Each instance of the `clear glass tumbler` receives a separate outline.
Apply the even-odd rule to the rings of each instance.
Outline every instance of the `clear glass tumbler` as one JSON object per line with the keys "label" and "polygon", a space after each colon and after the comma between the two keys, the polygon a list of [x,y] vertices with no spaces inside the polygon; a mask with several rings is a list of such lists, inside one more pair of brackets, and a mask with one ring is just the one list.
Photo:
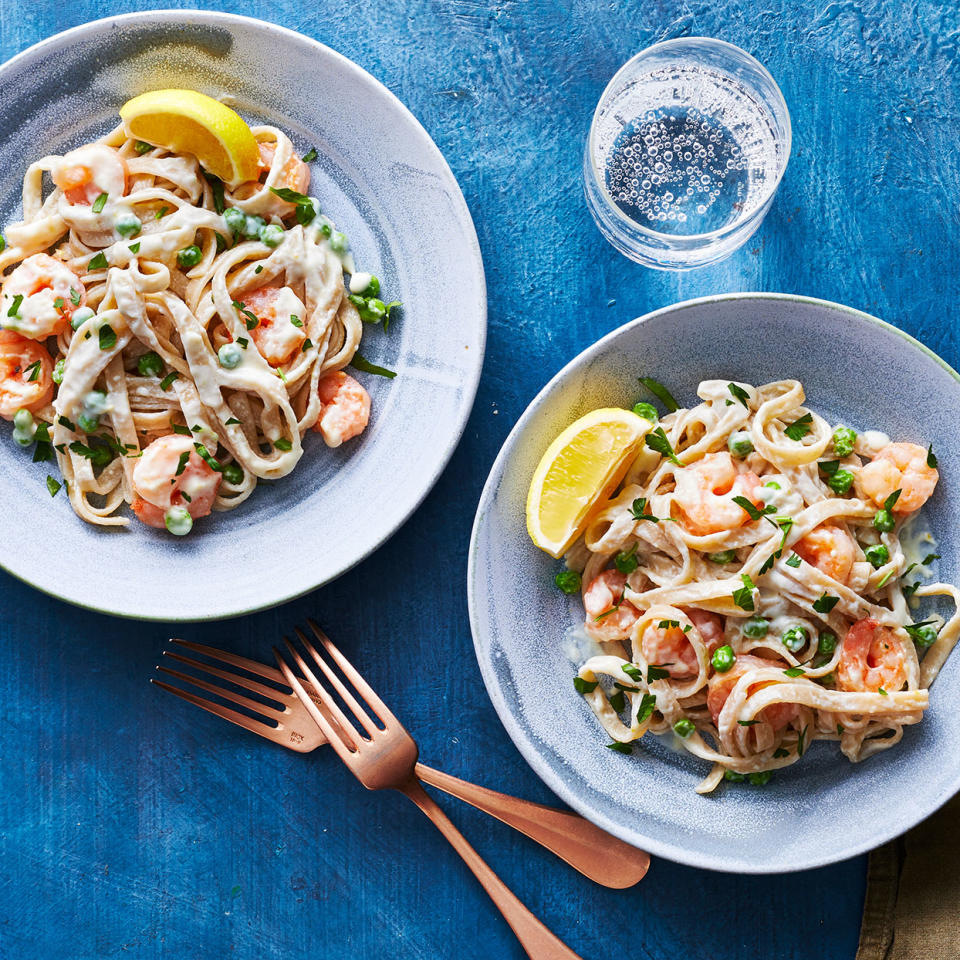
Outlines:
{"label": "clear glass tumbler", "polygon": [[584,185],[589,210],[603,234],[617,250],[636,261],[655,268],[681,270],[713,263],[725,258],[746,241],[762,222],[785,170],[791,147],[791,122],[781,90],[766,69],[743,49],[712,38],[686,37],[658,43],[637,54],[618,71],[604,91],[592,120],[584,156]]}

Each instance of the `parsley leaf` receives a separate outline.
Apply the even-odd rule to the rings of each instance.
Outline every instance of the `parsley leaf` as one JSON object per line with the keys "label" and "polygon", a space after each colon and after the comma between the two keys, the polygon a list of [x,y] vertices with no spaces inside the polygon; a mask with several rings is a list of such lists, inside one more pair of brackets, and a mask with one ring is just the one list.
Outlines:
{"label": "parsley leaf", "polygon": [[907,625],[904,628],[905,632],[915,641],[920,641],[924,639],[923,637],[922,628],[933,625],[937,622],[933,620],[927,620]]}
{"label": "parsley leaf", "polygon": [[386,368],[372,363],[365,358],[357,351],[350,362],[350,366],[360,371],[392,379],[396,377],[397,373]]}
{"label": "parsley leaf", "polygon": [[179,373],[176,371],[172,371],[162,379],[159,385],[162,391],[168,391],[175,380],[179,379]]}
{"label": "parsley leaf", "polygon": [[70,299],[71,303],[75,306],[79,306],[81,301],[81,293],[71,286],[70,289]]}
{"label": "parsley leaf", "polygon": [[632,748],[629,743],[624,743],[617,741],[607,744],[607,748],[623,754],[632,754]]}
{"label": "parsley leaf", "polygon": [[192,436],[190,429],[183,425],[174,423],[170,423],[174,434],[176,434],[188,436]]}
{"label": "parsley leaf", "polygon": [[751,520],[756,521],[769,514],[776,512],[776,506],[771,504],[759,509],[747,498],[743,496],[735,496],[731,500],[747,512]]}
{"label": "parsley leaf", "polygon": [[639,377],[638,379],[641,384],[663,403],[670,412],[679,410],[679,405],[670,392],[664,385],[655,379],[650,377]]}
{"label": "parsley leaf", "polygon": [[791,567],[795,568],[799,568],[803,559],[798,555],[799,554],[794,553],[786,560],[786,564]]}
{"label": "parsley leaf", "polygon": [[62,486],[60,482],[50,475],[47,475],[46,481],[46,485],[51,497],[53,497],[58,493]]}
{"label": "parsley leaf", "polygon": [[784,432],[789,439],[799,442],[812,430],[812,415],[807,413],[786,427]]}
{"label": "parsley leaf", "polygon": [[670,676],[669,671],[657,665],[649,665],[647,673],[647,682],[648,684],[656,680],[665,679]]}
{"label": "parsley leaf", "polygon": [[253,312],[249,310],[243,302],[234,300],[230,302],[235,309],[244,316],[247,330],[253,330],[259,323],[259,318]]}
{"label": "parsley leaf", "polygon": [[805,675],[805,670],[800,667],[796,666],[787,669],[783,671],[784,675],[788,677],[793,678],[799,677]]}
{"label": "parsley leaf", "polygon": [[812,605],[814,610],[819,613],[829,614],[839,601],[839,597],[831,596],[824,592],[818,599],[814,601]]}
{"label": "parsley leaf", "polygon": [[578,693],[584,694],[592,692],[598,685],[598,681],[587,681],[578,675],[573,677],[573,684]]}
{"label": "parsley leaf", "polygon": [[927,465],[932,469],[936,469],[938,465],[938,460],[936,456],[932,450],[932,442],[928,448],[927,456],[926,461]]}
{"label": "parsley leaf", "polygon": [[102,211],[108,199],[108,195],[106,192],[102,192],[96,197],[91,206],[92,212],[98,214]]}
{"label": "parsley leaf", "polygon": [[749,409],[749,395],[743,388],[732,382],[727,385],[729,391],[735,399],[741,403],[744,407]]}
{"label": "parsley leaf", "polygon": [[242,421],[234,417],[230,417],[226,422],[225,420],[225,425],[229,426],[230,425],[242,425]]}
{"label": "parsley leaf", "polygon": [[99,345],[101,350],[110,350],[116,345],[117,339],[117,334],[108,323],[104,323],[99,330]]}
{"label": "parsley leaf", "polygon": [[202,170],[203,175],[210,185],[212,190],[215,213],[222,215],[225,209],[224,186],[223,181],[208,171]]}
{"label": "parsley leaf", "polygon": [[100,251],[88,262],[88,270],[107,269],[108,264],[104,251]]}
{"label": "parsley leaf", "polygon": [[898,500],[902,491],[901,489],[897,489],[888,496],[884,502],[884,510],[891,511]]}
{"label": "parsley leaf", "polygon": [[762,722],[756,719],[752,719],[754,720],[749,720],[745,721],[741,720],[737,720],[738,725],[745,726],[750,726],[755,725]]}
{"label": "parsley leaf", "polygon": [[739,607],[751,613],[755,608],[753,593],[755,585],[751,578],[746,574],[740,574],[744,586],[736,590],[732,595],[734,603]]}
{"label": "parsley leaf", "polygon": [[641,682],[643,678],[641,670],[633,664],[623,664],[621,668],[624,673],[636,682]]}
{"label": "parsley leaf", "polygon": [[805,743],[808,729],[808,725],[805,725],[798,735],[797,748],[798,756],[802,756],[805,750]]}
{"label": "parsley leaf", "polygon": [[682,466],[673,449],[662,427],[658,427],[645,437],[645,445],[650,449],[660,454],[665,457],[677,466]]}
{"label": "parsley leaf", "polygon": [[643,723],[651,716],[656,704],[656,696],[652,694],[644,694],[641,701],[637,716],[637,723]]}
{"label": "parsley leaf", "polygon": [[626,704],[626,698],[624,692],[619,690],[609,697],[609,702],[612,708],[618,713],[622,712],[625,708]]}
{"label": "parsley leaf", "polygon": [[305,155],[301,158],[304,163],[309,163],[313,161],[318,157],[318,153],[315,147],[311,147]]}
{"label": "parsley leaf", "polygon": [[190,451],[183,451],[179,457],[178,464],[175,472],[175,476],[179,476],[183,474],[191,454]]}

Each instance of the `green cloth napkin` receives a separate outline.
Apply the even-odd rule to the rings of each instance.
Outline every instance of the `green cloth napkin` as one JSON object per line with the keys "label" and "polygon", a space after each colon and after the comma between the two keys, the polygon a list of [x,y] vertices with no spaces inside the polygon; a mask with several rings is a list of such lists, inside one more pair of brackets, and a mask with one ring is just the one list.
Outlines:
{"label": "green cloth napkin", "polygon": [[905,835],[879,848],[870,855],[865,903],[856,960],[960,960],[960,798],[959,794],[932,816]]}

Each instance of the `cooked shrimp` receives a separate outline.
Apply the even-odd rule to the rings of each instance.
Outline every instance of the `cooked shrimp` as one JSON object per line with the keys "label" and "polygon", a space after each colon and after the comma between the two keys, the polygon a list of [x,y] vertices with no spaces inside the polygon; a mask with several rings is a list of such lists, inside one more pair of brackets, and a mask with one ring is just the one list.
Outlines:
{"label": "cooked shrimp", "polygon": [[[715,724],[736,682],[749,670],[782,666],[782,662],[769,660],[748,654],[738,654],[732,667],[726,673],[713,673],[708,682],[707,705]],[[771,725],[775,731],[786,726],[800,714],[797,704],[787,703],[777,703],[766,707],[758,714],[757,718]],[[748,692],[752,693],[768,685],[768,681],[751,685]]]}
{"label": "cooked shrimp", "polygon": [[[651,622],[644,630],[641,640],[641,650],[648,663],[661,666],[675,679],[685,678],[696,675],[699,669],[696,653],[687,633],[680,627],[660,627]],[[723,620],[719,615],[694,608],[684,609],[709,649],[718,646],[723,637]]]}
{"label": "cooked shrimp", "polygon": [[258,324],[251,330],[251,336],[264,359],[273,366],[280,366],[294,356],[306,339],[306,308],[290,287],[266,286],[243,294],[243,304],[258,318]]}
{"label": "cooked shrimp", "polygon": [[803,559],[840,583],[847,583],[856,557],[854,541],[850,535],[842,529],[832,524],[827,523],[815,528],[795,543],[793,549]]}
{"label": "cooked shrimp", "polygon": [[54,365],[51,356],[43,345],[7,330],[0,330],[0,416],[7,420],[12,420],[17,410],[23,408],[35,412],[51,400],[53,392],[52,370]]}
{"label": "cooked shrimp", "polygon": [[105,194],[112,201],[126,194],[128,170],[125,162],[116,150],[103,144],[93,143],[71,151],[59,159],[52,169],[51,175],[55,185],[61,189],[67,201],[72,205],[91,206],[100,195]]}
{"label": "cooked shrimp", "polygon": [[363,432],[369,421],[371,399],[369,394],[361,384],[352,377],[340,371],[331,371],[319,379],[318,391],[322,405],[320,414],[314,429],[321,434],[328,447],[336,447]]}
{"label": "cooked shrimp", "polygon": [[739,527],[749,520],[749,515],[732,498],[736,496],[744,496],[760,508],[764,504],[757,494],[762,484],[760,478],[752,472],[738,473],[730,453],[724,452],[705,455],[701,460],[675,471],[676,485],[674,499],[682,514],[684,525],[694,535],[703,536]]}
{"label": "cooked shrimp", "polygon": [[859,471],[858,483],[864,494],[880,507],[895,490],[901,491],[892,512],[904,514],[918,510],[931,497],[939,478],[938,470],[927,463],[928,451],[918,444],[902,442],[886,444],[874,458]]}
{"label": "cooked shrimp", "polygon": [[903,642],[891,628],[880,625],[875,619],[867,618],[855,623],[850,627],[844,640],[836,670],[837,684],[840,689],[850,691],[877,691],[882,688],[887,692],[899,691],[907,682],[905,665],[906,655]]}
{"label": "cooked shrimp", "polygon": [[[146,447],[133,472],[133,485],[137,496],[131,507],[140,520],[150,526],[162,529],[166,526],[164,513],[172,507],[185,507],[193,519],[209,515],[221,481],[221,474],[213,470],[196,452],[193,438],[180,435],[166,435],[155,440]],[[181,458],[184,453],[189,454],[181,470]]]}
{"label": "cooked shrimp", "polygon": [[3,326],[32,339],[43,339],[60,333],[66,326],[75,310],[85,302],[86,291],[82,282],[65,264],[44,253],[36,253],[21,262],[5,280],[0,305],[0,316]]}
{"label": "cooked shrimp", "polygon": [[[276,189],[287,188],[301,194],[306,194],[310,183],[310,168],[298,157],[292,153],[281,170],[277,171],[271,184]],[[261,170],[273,173],[273,162],[277,145],[273,142],[259,142],[259,147]],[[295,205],[271,194],[271,200],[264,212],[275,213],[282,218],[294,210]]]}
{"label": "cooked shrimp", "polygon": [[628,638],[634,625],[639,617],[639,612],[633,605],[623,600],[627,576],[615,570],[606,570],[591,581],[583,595],[583,601],[586,614],[585,629],[594,638],[603,641],[610,641]]}

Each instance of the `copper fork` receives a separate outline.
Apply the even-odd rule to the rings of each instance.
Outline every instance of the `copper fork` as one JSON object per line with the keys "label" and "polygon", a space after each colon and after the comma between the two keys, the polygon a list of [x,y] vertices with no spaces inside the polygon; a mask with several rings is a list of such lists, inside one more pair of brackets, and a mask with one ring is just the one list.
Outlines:
{"label": "copper fork", "polygon": [[[342,682],[331,667],[300,630],[295,630],[313,665],[317,667],[352,715],[353,721],[340,708],[327,686],[321,683],[299,651],[284,637],[287,650],[322,705],[322,711],[275,647],[274,654],[288,684],[292,687],[339,757],[363,785],[371,790],[396,789],[415,803],[444,835],[474,874],[502,914],[531,960],[581,960],[578,956],[552,933],[513,893],[476,852],[423,787],[416,773],[418,750],[415,741],[364,679],[316,625],[310,622],[311,629],[346,681]],[[366,711],[359,703],[357,697],[365,703]]]}
{"label": "copper fork", "polygon": [[[418,762],[414,770],[421,781],[460,799],[502,821],[548,849],[584,875],[598,883],[618,890],[632,886],[645,876],[650,862],[648,854],[627,844],[574,813],[514,797],[463,780]],[[266,739],[297,752],[308,753],[328,742],[326,736],[277,668],[206,645],[174,639],[170,642],[234,669],[224,669],[172,651],[164,651],[163,656],[213,678],[244,689],[271,702],[267,703],[241,695],[221,684],[160,665],[158,671],[255,712],[261,720],[157,679],[151,681],[162,689]],[[309,683],[303,684],[310,699],[322,711],[322,702]],[[256,675],[276,686],[261,683],[235,671]]]}

